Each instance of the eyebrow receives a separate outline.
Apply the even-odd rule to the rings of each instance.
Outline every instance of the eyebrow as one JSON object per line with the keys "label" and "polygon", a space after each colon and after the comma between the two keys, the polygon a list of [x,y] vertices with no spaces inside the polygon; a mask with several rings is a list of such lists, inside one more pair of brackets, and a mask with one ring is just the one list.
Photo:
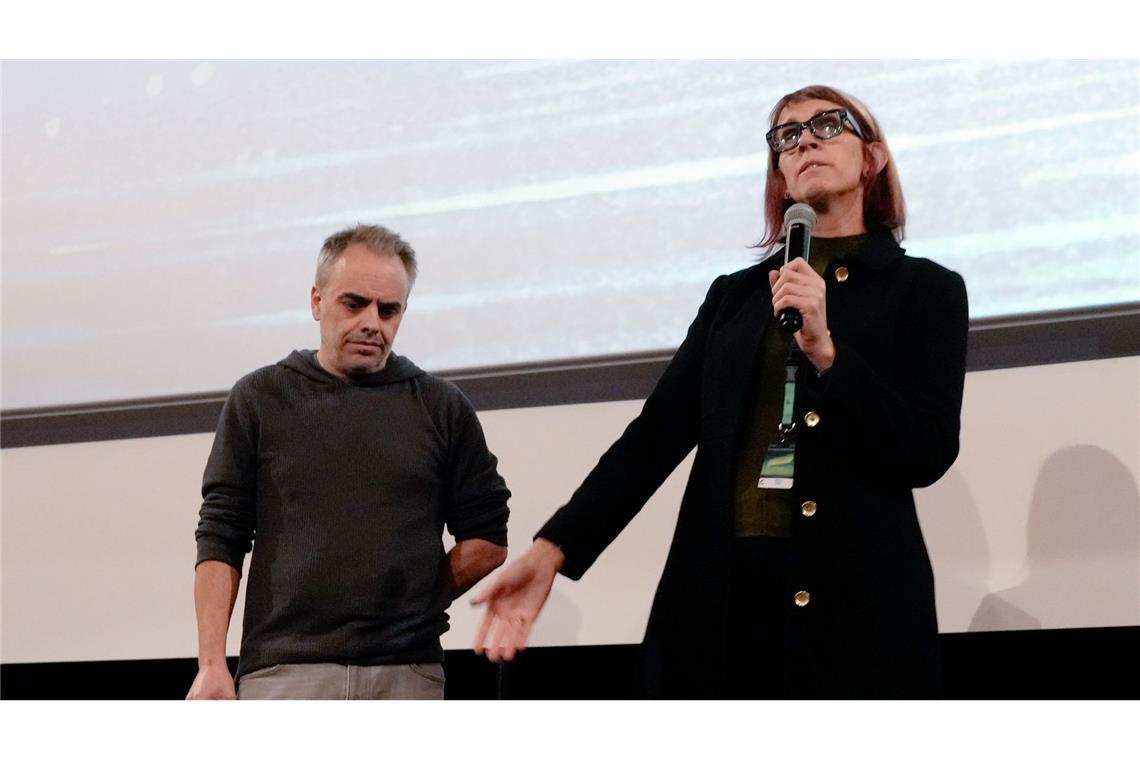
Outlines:
{"label": "eyebrow", "polygon": [[[338,296],[338,300],[346,300],[362,304],[372,303],[373,299],[364,295],[351,292],[344,292]],[[377,301],[377,305],[382,308],[402,308],[403,304],[401,301]]]}
{"label": "eyebrow", "polygon": [[829,108],[818,111],[806,119],[802,121],[793,120],[774,125],[773,129],[779,127],[793,125],[801,126],[809,122],[813,119],[822,114],[837,111],[842,111],[847,109],[839,108]]}

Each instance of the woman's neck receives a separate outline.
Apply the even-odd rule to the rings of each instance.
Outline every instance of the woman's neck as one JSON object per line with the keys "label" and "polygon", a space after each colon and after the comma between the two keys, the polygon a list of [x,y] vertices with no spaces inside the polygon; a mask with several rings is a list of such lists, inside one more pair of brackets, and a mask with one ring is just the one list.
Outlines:
{"label": "woman's neck", "polygon": [[863,199],[860,187],[859,191],[843,196],[826,198],[810,202],[817,215],[817,220],[812,232],[813,236],[824,237],[842,237],[865,234],[866,230],[863,214]]}

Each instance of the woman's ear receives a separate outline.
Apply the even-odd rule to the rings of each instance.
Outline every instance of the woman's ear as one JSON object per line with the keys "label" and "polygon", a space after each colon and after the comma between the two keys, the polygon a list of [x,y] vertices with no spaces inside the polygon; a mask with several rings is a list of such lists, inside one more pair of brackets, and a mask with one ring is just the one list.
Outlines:
{"label": "woman's ear", "polygon": [[884,169],[888,161],[888,153],[884,144],[880,142],[876,142],[867,144],[867,153],[868,159],[865,166],[865,177],[868,178],[876,176]]}

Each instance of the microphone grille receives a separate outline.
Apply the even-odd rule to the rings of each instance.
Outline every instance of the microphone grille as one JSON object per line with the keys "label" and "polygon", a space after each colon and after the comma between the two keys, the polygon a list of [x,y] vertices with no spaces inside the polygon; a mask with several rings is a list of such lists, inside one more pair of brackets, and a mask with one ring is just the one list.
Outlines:
{"label": "microphone grille", "polygon": [[784,216],[784,226],[785,230],[793,224],[802,224],[806,226],[809,233],[814,226],[817,220],[816,212],[806,203],[796,203],[787,209]]}

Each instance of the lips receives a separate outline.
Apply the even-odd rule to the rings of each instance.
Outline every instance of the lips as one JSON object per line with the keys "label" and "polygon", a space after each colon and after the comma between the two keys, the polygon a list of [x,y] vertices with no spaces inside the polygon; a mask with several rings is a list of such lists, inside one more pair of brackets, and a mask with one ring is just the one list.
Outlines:
{"label": "lips", "polygon": [[827,165],[823,163],[816,161],[809,161],[799,170],[798,174],[802,174],[808,170],[814,168],[819,168]]}

